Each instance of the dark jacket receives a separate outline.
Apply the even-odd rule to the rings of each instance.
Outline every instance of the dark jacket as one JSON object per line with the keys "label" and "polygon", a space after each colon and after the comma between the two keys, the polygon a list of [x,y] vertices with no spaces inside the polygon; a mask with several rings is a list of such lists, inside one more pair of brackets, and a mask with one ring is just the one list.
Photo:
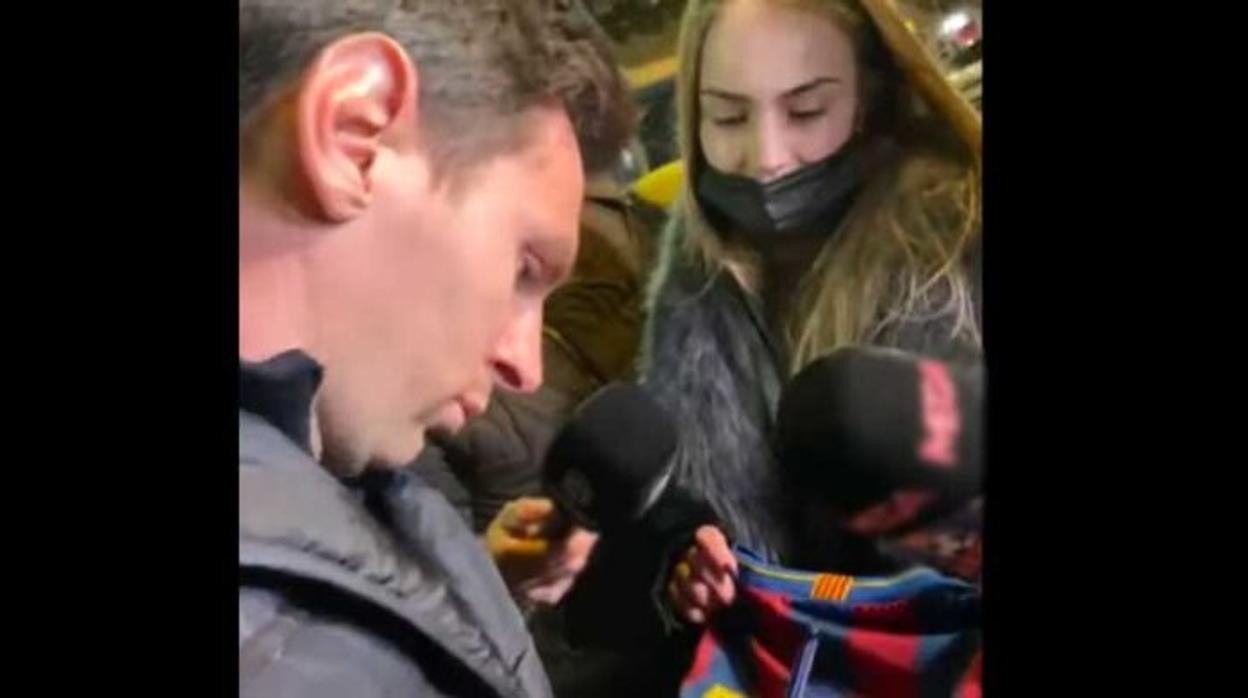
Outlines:
{"label": "dark jacket", "polygon": [[333,477],[311,457],[307,439],[311,399],[319,379],[319,368],[302,354],[288,352],[265,364],[240,366],[239,462],[239,687],[242,696],[488,696],[549,697],[550,689],[529,635],[496,570],[481,545],[437,491],[411,481],[375,496],[350,488]]}

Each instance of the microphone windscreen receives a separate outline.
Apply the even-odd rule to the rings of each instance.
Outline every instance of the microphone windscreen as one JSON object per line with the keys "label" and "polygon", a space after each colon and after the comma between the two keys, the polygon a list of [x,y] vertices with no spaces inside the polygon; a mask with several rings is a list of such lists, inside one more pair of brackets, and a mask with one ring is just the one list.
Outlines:
{"label": "microphone windscreen", "polygon": [[670,417],[640,386],[616,382],[604,387],[582,403],[553,441],[547,456],[544,474],[545,489],[580,525],[597,530],[608,530],[637,521],[654,502],[666,485],[677,444],[677,435]]}
{"label": "microphone windscreen", "polygon": [[777,419],[777,449],[780,463],[795,487],[810,487],[851,513],[902,489],[930,489],[955,498],[977,492],[982,480],[983,400],[984,381],[982,367],[958,368],[947,363],[891,349],[856,347],[843,349],[811,363],[795,376],[781,396]]}

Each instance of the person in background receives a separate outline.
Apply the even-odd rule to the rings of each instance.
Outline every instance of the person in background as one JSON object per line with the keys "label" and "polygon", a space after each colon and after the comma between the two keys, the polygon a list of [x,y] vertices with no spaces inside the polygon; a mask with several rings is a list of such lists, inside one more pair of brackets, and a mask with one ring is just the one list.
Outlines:
{"label": "person in background", "polygon": [[541,384],[542,303],[577,258],[577,220],[585,186],[580,152],[623,148],[631,125],[615,120],[626,92],[580,6],[551,0],[239,0],[239,694],[245,696],[549,696],[551,689],[528,632],[495,567],[472,532],[433,488],[407,489],[400,515],[357,485],[365,471],[401,468],[422,448],[427,430],[455,431],[486,407],[494,385],[530,393]]}

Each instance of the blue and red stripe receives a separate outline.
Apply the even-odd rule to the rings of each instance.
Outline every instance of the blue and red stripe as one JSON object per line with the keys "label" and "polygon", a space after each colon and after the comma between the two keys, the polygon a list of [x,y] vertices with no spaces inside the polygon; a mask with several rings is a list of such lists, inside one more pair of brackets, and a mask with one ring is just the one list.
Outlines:
{"label": "blue and red stripe", "polygon": [[979,593],[976,587],[924,567],[891,577],[851,577],[791,570],[768,564],[738,546],[740,606],[744,611],[733,624],[719,623],[707,629],[682,689],[682,698],[731,698],[737,696],[830,698],[836,696],[896,696],[900,698],[924,698],[931,696],[975,697],[979,684]]}

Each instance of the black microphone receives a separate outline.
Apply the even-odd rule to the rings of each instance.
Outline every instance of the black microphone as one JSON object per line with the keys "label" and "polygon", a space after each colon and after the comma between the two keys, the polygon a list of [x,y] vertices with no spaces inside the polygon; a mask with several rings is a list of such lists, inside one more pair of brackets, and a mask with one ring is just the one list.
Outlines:
{"label": "black microphone", "polygon": [[621,530],[639,522],[662,495],[671,476],[678,438],[671,419],[641,387],[632,384],[614,383],[599,390],[579,406],[570,420],[555,437],[547,454],[543,473],[544,489],[572,521],[591,530],[609,532]]}
{"label": "black microphone", "polygon": [[676,555],[691,543],[697,527],[718,521],[713,510],[700,496],[672,483],[678,439],[673,419],[638,385],[619,383],[606,386],[583,403],[551,443],[543,471],[544,487],[563,515],[565,527],[570,521],[602,534],[588,564],[562,602],[565,638],[575,646],[622,649],[664,637],[664,621],[656,605]]}
{"label": "black microphone", "polygon": [[949,505],[977,496],[982,487],[983,467],[984,373],[982,365],[964,367],[892,349],[856,347],[839,350],[806,366],[783,391],[778,410],[776,433],[778,461],[795,489],[816,494],[846,514],[854,514],[902,489],[929,490]]}

